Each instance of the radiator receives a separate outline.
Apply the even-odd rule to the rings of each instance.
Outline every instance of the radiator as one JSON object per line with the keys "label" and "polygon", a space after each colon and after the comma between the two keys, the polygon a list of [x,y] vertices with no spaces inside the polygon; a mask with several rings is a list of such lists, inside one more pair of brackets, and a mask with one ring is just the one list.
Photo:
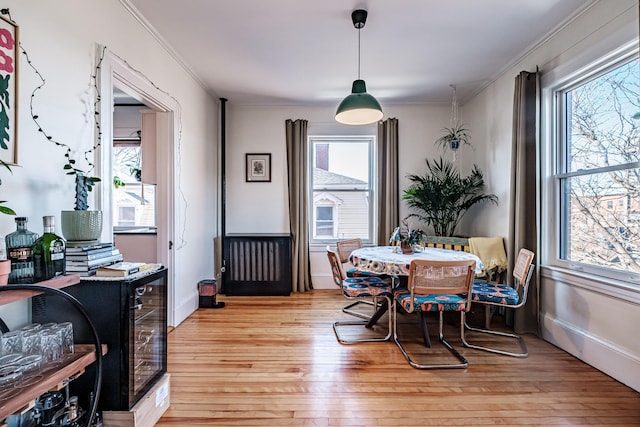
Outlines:
{"label": "radiator", "polygon": [[291,240],[289,235],[233,235],[224,236],[224,261],[223,286],[222,293],[229,295],[289,295],[291,290],[291,277],[292,273],[291,260]]}

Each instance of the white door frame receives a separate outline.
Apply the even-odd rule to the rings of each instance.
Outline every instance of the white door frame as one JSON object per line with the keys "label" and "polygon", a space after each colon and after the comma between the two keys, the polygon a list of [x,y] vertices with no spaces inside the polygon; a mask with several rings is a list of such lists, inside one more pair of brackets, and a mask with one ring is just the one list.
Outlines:
{"label": "white door frame", "polygon": [[113,241],[113,217],[112,206],[113,192],[111,183],[113,179],[112,166],[113,108],[113,86],[117,87],[156,112],[158,190],[157,235],[157,261],[167,267],[168,271],[167,296],[168,296],[167,317],[168,325],[175,326],[175,253],[173,246],[176,241],[175,230],[175,181],[175,159],[180,157],[176,154],[180,131],[180,108],[176,100],[153,84],[138,71],[133,69],[124,61],[103,46],[97,45],[97,58],[103,57],[97,78],[100,97],[97,108],[100,113],[99,121],[102,141],[97,154],[96,169],[102,180],[102,185],[97,186],[95,202],[97,208],[103,211],[103,229],[101,237],[102,241]]}

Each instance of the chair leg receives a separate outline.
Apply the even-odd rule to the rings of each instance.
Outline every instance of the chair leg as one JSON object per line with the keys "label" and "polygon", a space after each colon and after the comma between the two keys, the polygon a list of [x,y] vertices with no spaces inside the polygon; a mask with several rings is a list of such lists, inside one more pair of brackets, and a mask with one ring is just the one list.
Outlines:
{"label": "chair leg", "polygon": [[[464,346],[470,348],[494,353],[514,357],[519,357],[523,358],[528,356],[528,352],[526,344],[523,338],[519,335],[487,329],[477,328],[469,326],[465,320],[461,333],[462,342]],[[521,352],[511,352],[494,348],[487,347],[471,344],[466,339],[465,330],[482,333],[514,339],[517,341],[520,346]]]}
{"label": "chair leg", "polygon": [[[382,337],[363,338],[353,339],[347,339],[342,337],[339,332],[340,326],[359,326],[366,328],[368,324],[368,320],[356,321],[337,321],[333,323],[333,327],[334,333],[339,343],[344,344],[354,344],[364,342],[378,342],[390,340],[392,333],[392,314],[390,311],[388,317],[389,317],[386,336]],[[373,305],[377,307],[378,305],[378,298],[374,296]],[[389,305],[390,303],[389,297],[383,296],[383,297]]]}
{"label": "chair leg", "polygon": [[[397,329],[397,304],[394,298],[393,305],[393,337],[394,341],[412,368],[421,369],[432,369],[455,368],[468,368],[468,361],[456,350],[451,345],[443,336],[443,311],[439,312],[439,341],[458,359],[459,363],[455,364],[421,364],[412,359],[398,338]],[[462,312],[462,317],[461,322],[464,323],[464,312]],[[461,329],[465,326],[461,325]]]}

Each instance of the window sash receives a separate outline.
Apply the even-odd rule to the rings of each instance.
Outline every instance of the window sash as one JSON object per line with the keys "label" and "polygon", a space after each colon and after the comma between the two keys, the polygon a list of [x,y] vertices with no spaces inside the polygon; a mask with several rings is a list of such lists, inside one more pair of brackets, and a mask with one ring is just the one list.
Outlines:
{"label": "window sash", "polygon": [[[599,265],[588,259],[576,259],[571,252],[571,245],[579,243],[571,239],[571,227],[575,225],[576,218],[572,216],[572,205],[576,200],[569,183],[573,180],[587,179],[640,168],[640,162],[631,162],[599,167],[570,170],[570,158],[571,118],[570,103],[567,96],[569,92],[588,82],[598,78],[613,70],[637,59],[637,52],[631,54],[627,53],[615,61],[609,61],[606,66],[594,67],[592,74],[584,73],[584,77],[578,80],[572,80],[569,84],[546,91],[554,102],[550,110],[554,113],[548,116],[553,124],[557,150],[555,154],[555,173],[548,174],[554,184],[551,199],[556,198],[555,207],[547,206],[546,214],[554,225],[550,230],[556,229],[555,250],[550,252],[555,257],[546,257],[550,264],[578,271],[619,280],[636,284],[640,283],[640,274],[627,268],[616,268],[611,265]],[[605,204],[611,196],[605,192],[599,194]],[[599,224],[604,231],[619,231],[614,227],[609,230],[603,224]],[[614,202],[611,210],[612,214],[620,204]],[[607,253],[606,248],[600,247],[595,252]],[[636,251],[627,247],[626,251],[619,255]],[[629,210],[634,200],[627,202]],[[609,220],[616,219],[614,215],[608,215]],[[607,222],[607,214],[601,217]]]}
{"label": "window sash", "polygon": [[[309,146],[308,155],[309,187],[308,191],[309,201],[310,244],[324,245],[333,243],[338,240],[355,237],[361,238],[364,243],[372,243],[375,218],[375,205],[370,202],[374,200],[375,178],[374,174],[375,168],[374,152],[375,142],[375,136],[310,136],[308,140]],[[356,143],[365,144],[368,158],[367,167],[367,178],[362,180],[366,185],[360,183],[356,186],[348,184],[319,185],[314,182],[315,144],[333,144],[339,144]],[[317,217],[316,207],[327,203],[325,201],[320,204],[314,203],[316,196],[324,193],[339,199],[343,198],[362,197],[362,203],[366,203],[367,223],[362,230],[353,235],[340,233],[347,226],[345,221],[340,221],[340,211],[345,207],[337,205],[333,206],[333,236],[317,236]]]}

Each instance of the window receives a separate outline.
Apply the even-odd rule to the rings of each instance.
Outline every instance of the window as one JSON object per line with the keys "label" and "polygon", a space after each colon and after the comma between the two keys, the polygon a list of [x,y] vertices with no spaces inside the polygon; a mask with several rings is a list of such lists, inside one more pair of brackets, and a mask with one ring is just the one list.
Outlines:
{"label": "window", "polygon": [[555,92],[558,147],[555,179],[558,210],[557,219],[559,234],[557,253],[558,262],[609,277],[637,278],[640,273],[640,98],[640,70],[637,55],[629,56],[589,74],[583,74]]}
{"label": "window", "polygon": [[325,243],[350,238],[360,238],[365,242],[372,242],[373,218],[374,211],[371,203],[373,190],[372,181],[374,136],[364,137],[309,137],[310,202],[309,217],[311,243]]}
{"label": "window", "polygon": [[114,202],[114,229],[118,230],[136,228],[154,232],[156,225],[156,185],[142,183],[142,158],[141,141],[137,139],[127,139],[113,141],[113,162],[114,188],[113,194]]}
{"label": "window", "polygon": [[119,219],[117,223],[120,226],[135,226],[135,206],[120,206],[118,210],[118,217]]}
{"label": "window", "polygon": [[335,237],[334,229],[334,206],[317,206],[316,209],[315,231],[316,229],[315,235],[321,237]]}

